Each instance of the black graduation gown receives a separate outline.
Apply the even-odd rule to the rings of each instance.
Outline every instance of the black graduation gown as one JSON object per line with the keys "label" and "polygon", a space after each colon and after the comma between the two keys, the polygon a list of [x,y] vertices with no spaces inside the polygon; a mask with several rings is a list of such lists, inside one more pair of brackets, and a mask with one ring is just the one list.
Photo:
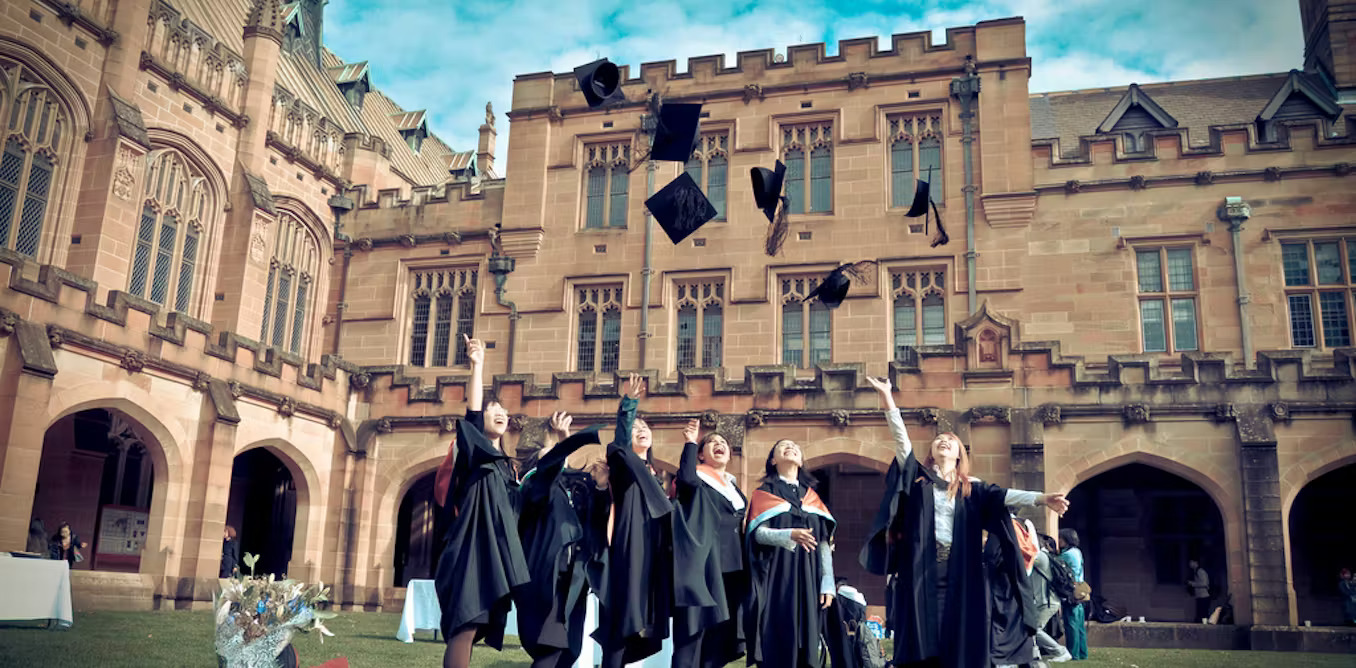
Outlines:
{"label": "black graduation gown", "polygon": [[501,648],[513,590],[529,581],[530,577],[520,542],[515,511],[516,483],[506,455],[495,449],[483,433],[483,412],[467,410],[466,418],[457,422],[457,448],[446,503],[439,511],[445,518],[447,529],[445,542],[435,576],[435,586],[442,610],[441,631],[448,639],[468,625],[477,624],[476,639],[495,649]]}
{"label": "black graduation gown", "polygon": [[593,635],[606,653],[621,648],[626,663],[638,661],[658,653],[668,635],[674,590],[671,524],[672,505],[644,461],[632,451],[630,442],[637,401],[628,397],[621,400],[614,441],[608,445],[609,485],[614,513],[612,534],[599,593],[599,625]]}
{"label": "black graduation gown", "polygon": [[586,601],[585,565],[589,557],[583,544],[585,529],[572,498],[587,494],[587,489],[571,491],[568,478],[562,475],[566,459],[581,447],[601,442],[595,426],[570,436],[556,445],[525,475],[521,484],[521,506],[518,527],[531,580],[515,592],[519,636],[523,647],[533,659],[566,647],[575,658],[581,652]]}
{"label": "black graduation gown", "polygon": [[[1006,567],[1005,560],[997,534],[990,534],[984,545],[984,555],[990,591],[991,649],[991,659],[995,665],[1023,664],[1034,660],[1034,630],[1030,631],[1023,625],[1022,603],[1021,594],[1012,569]],[[1019,567],[1018,574],[1029,581],[1023,568]]]}
{"label": "black graduation gown", "polygon": [[825,637],[833,668],[859,668],[862,664],[854,637],[849,632],[856,634],[871,633],[870,629],[866,627],[866,610],[865,606],[843,595],[835,595],[834,602],[827,611],[827,625]]}
{"label": "black graduation gown", "polygon": [[680,590],[686,587],[690,596],[710,598],[712,606],[682,606],[683,596],[679,594],[674,613],[674,635],[680,637],[690,637],[701,631],[706,632],[702,642],[702,665],[724,666],[744,655],[743,616],[748,587],[743,542],[743,524],[747,500],[737,486],[730,485],[743,503],[739,509],[698,472],[698,444],[688,442],[684,447],[675,481],[677,511],[674,516],[674,548],[676,581]]}
{"label": "black graduation gown", "polygon": [[[910,455],[903,466],[893,461],[887,473],[886,491],[859,559],[866,571],[879,575],[896,574],[892,605],[893,619],[894,665],[903,666],[940,656],[942,668],[987,668],[990,664],[989,594],[982,547],[983,530],[999,536],[1006,569],[1020,569],[1020,557],[1005,501],[1006,489],[977,481],[972,483],[970,496],[956,499],[944,619],[938,619],[933,485],[946,484]],[[1035,619],[1034,611],[1029,609],[1029,585],[1023,573],[1013,574],[1024,602],[1022,624],[1028,628]]]}
{"label": "black graduation gown", "polygon": [[[817,503],[804,503],[814,490],[790,485],[778,479],[761,485],[750,502],[747,541],[753,594],[747,626],[749,663],[769,668],[823,667],[825,663],[819,644],[824,627],[824,611],[819,603],[822,570],[818,553],[799,548],[792,550],[758,543],[754,533],[759,526],[774,529],[809,528],[820,545],[830,541],[836,524],[816,494],[811,498]],[[760,493],[769,494],[788,505],[768,509],[763,502],[767,497]]]}

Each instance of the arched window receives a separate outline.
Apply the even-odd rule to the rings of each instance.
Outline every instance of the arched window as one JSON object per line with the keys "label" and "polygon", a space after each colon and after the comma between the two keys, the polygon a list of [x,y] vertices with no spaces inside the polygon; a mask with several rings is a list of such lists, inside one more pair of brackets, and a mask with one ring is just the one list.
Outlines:
{"label": "arched window", "polygon": [[319,264],[319,246],[315,236],[296,216],[283,211],[278,221],[266,287],[260,341],[266,345],[284,349],[294,354],[302,355],[310,332],[308,314],[314,303]]}
{"label": "arched window", "polygon": [[143,205],[138,225],[127,292],[173,310],[193,314],[193,300],[201,281],[197,270],[206,255],[203,245],[210,236],[206,234],[207,218],[215,209],[205,176],[175,149],[159,149],[148,156]]}
{"label": "arched window", "polygon": [[69,113],[51,88],[40,82],[33,73],[21,65],[0,61],[0,128],[4,129],[3,149],[0,153],[0,245],[31,257],[37,257],[60,161],[72,133]]}

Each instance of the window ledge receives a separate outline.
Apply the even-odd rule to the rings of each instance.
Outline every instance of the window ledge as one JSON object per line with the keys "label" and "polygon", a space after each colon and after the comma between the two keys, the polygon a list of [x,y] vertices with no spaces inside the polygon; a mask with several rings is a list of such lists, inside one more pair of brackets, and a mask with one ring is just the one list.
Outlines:
{"label": "window ledge", "polygon": [[1285,239],[1290,238],[1306,238],[1312,236],[1339,234],[1340,235],[1350,235],[1352,231],[1351,225],[1340,225],[1336,226],[1307,227],[1278,229],[1274,228],[1264,228],[1261,237],[1261,241],[1268,242],[1275,238]]}
{"label": "window ledge", "polygon": [[1121,236],[1117,238],[1117,249],[1122,250],[1136,246],[1145,245],[1155,245],[1189,243],[1198,243],[1202,245],[1210,245],[1211,241],[1209,236],[1203,233],[1188,234],[1143,236],[1135,236],[1131,237]]}
{"label": "window ledge", "polygon": [[618,233],[623,233],[629,230],[629,227],[624,226],[622,227],[584,228],[577,229],[577,233],[585,234],[602,235]]}

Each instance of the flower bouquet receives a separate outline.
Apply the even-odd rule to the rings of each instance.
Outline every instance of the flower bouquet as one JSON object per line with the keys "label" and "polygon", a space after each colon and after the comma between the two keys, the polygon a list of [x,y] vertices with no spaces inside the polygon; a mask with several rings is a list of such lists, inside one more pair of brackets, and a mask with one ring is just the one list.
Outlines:
{"label": "flower bouquet", "polygon": [[254,576],[254,566],[259,556],[247,553],[242,560],[250,571],[250,577],[238,576],[227,581],[215,603],[216,647],[220,665],[224,668],[272,668],[278,665],[279,655],[288,647],[295,632],[317,630],[323,635],[334,636],[324,625],[324,620],[335,617],[334,613],[316,609],[317,604],[328,601],[329,588],[320,583],[309,585],[291,579],[276,580],[272,574],[265,576]]}

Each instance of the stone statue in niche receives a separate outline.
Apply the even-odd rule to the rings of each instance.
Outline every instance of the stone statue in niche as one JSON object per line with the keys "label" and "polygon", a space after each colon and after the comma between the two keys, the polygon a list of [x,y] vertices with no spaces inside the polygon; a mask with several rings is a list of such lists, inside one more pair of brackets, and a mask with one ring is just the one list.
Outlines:
{"label": "stone statue in niche", "polygon": [[495,126],[495,119],[492,106],[492,102],[487,102],[485,110],[486,115],[485,118],[485,124],[492,128]]}
{"label": "stone statue in niche", "polygon": [[983,330],[978,338],[978,345],[979,363],[987,365],[997,365],[999,362],[999,353],[998,336],[994,330],[990,329]]}

